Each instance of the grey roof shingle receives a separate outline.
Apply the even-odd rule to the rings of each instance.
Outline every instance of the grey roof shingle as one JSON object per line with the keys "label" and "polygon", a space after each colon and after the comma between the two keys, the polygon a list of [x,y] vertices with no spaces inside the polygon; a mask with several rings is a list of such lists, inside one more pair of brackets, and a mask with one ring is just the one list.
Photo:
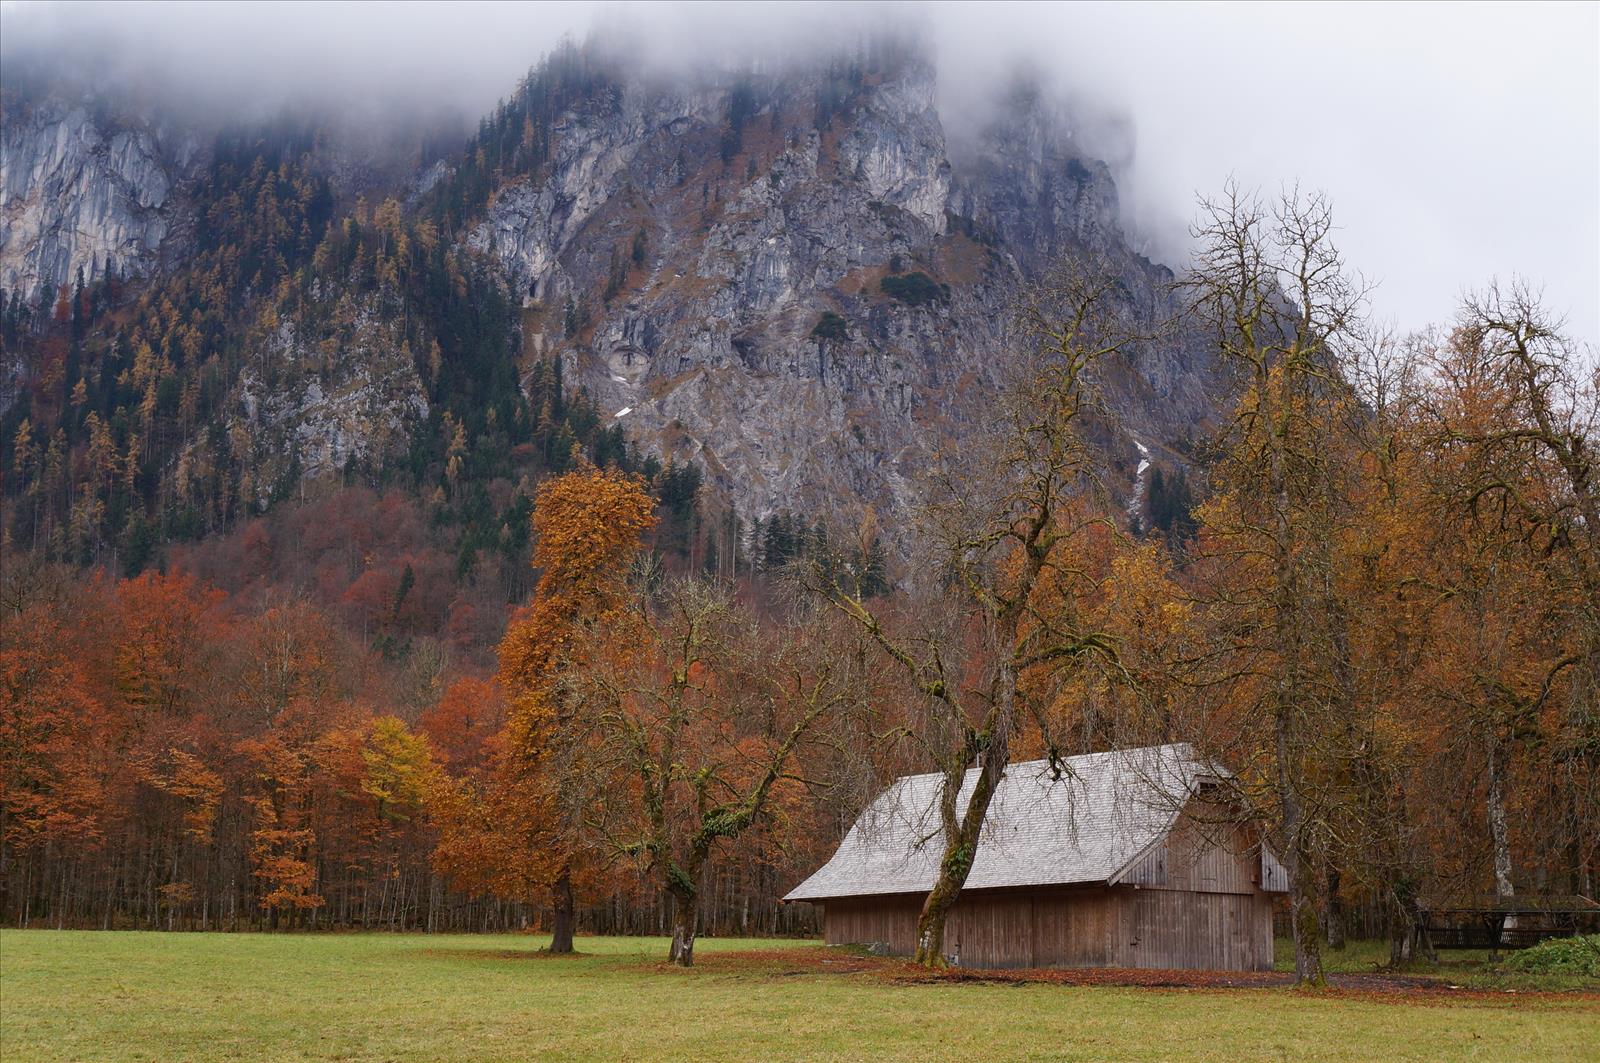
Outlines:
{"label": "grey roof shingle", "polygon": [[[1226,772],[1198,758],[1186,743],[1080,756],[1066,759],[1064,776],[1055,778],[1045,760],[1009,764],[991,804],[966,889],[1103,882],[1111,880],[1135,858],[1170,830],[1201,777],[1225,777]],[[891,784],[857,820],[830,861],[784,897],[789,901],[926,892],[934,885],[943,848],[937,804],[942,775],[934,773],[904,777]],[[978,775],[975,768],[966,773],[958,805],[963,810]]]}

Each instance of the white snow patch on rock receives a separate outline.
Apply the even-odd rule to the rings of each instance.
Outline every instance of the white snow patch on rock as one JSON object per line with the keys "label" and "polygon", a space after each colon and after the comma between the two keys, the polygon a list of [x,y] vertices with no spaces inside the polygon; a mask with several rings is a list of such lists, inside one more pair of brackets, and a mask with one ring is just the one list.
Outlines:
{"label": "white snow patch on rock", "polygon": [[1140,455],[1140,460],[1137,466],[1132,495],[1128,503],[1129,516],[1137,520],[1142,514],[1147,491],[1146,474],[1151,465],[1148,448],[1141,441],[1133,440]]}

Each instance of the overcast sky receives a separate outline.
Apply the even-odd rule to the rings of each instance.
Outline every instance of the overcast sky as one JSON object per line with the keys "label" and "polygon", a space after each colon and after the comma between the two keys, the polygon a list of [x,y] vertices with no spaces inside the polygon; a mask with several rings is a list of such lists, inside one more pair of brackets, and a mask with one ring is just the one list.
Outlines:
{"label": "overcast sky", "polygon": [[1447,319],[1463,289],[1517,273],[1544,284],[1549,302],[1569,314],[1573,334],[1600,342],[1600,4],[978,4],[835,5],[554,3],[272,4],[57,4],[0,0],[0,43],[7,57],[24,50],[56,55],[96,48],[103,61],[167,75],[188,95],[237,105],[303,96],[414,105],[448,103],[474,115],[489,107],[564,33],[582,37],[600,18],[645,31],[661,57],[680,61],[839,40],[861,18],[886,18],[924,28],[937,44],[946,94],[961,100],[1023,62],[1045,71],[1092,113],[1126,120],[1116,144],[1128,221],[1158,257],[1181,266],[1181,235],[1198,193],[1216,191],[1229,177],[1270,190],[1297,181],[1330,194],[1343,229],[1341,241],[1351,264],[1381,283],[1373,308],[1405,329]]}

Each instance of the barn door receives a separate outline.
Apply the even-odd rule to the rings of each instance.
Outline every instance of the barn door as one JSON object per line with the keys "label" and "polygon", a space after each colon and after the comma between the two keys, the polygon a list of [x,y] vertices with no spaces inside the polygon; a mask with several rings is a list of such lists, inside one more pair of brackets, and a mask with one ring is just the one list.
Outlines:
{"label": "barn door", "polygon": [[1142,967],[1227,970],[1239,968],[1242,962],[1231,943],[1247,940],[1248,927],[1239,910],[1238,898],[1232,895],[1199,893],[1171,890],[1138,890],[1134,896],[1129,955],[1133,964]]}

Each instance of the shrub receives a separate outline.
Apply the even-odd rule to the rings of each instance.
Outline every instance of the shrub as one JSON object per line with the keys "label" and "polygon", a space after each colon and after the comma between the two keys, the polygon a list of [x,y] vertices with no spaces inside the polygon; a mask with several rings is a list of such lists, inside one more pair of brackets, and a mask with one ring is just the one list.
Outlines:
{"label": "shrub", "polygon": [[810,334],[811,338],[829,341],[846,341],[849,337],[847,321],[840,315],[832,311],[825,311],[819,319]]}
{"label": "shrub", "polygon": [[912,306],[948,301],[949,296],[948,286],[939,284],[925,273],[919,271],[902,276],[885,276],[880,283],[881,290],[893,299]]}
{"label": "shrub", "polygon": [[1548,940],[1512,955],[1505,962],[1507,969],[1530,974],[1545,974],[1600,978],[1600,934]]}

